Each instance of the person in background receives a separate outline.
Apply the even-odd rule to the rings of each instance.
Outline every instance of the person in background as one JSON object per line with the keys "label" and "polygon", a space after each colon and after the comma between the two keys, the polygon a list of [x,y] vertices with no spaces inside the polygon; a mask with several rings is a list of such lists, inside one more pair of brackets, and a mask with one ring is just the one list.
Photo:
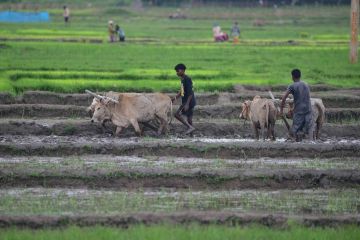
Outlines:
{"label": "person in background", "polygon": [[[182,101],[182,103],[178,110],[177,110],[175,114],[175,118],[179,120],[182,123],[188,128],[185,134],[189,134],[193,132],[195,129],[193,126],[192,118],[193,116],[193,111],[196,104],[196,101],[195,96],[193,90],[193,86],[191,78],[185,74],[186,66],[181,63],[176,65],[174,69],[175,69],[177,76],[180,78],[181,82],[181,88],[177,95],[173,98],[172,97],[172,102],[174,102],[177,98],[181,97]],[[187,117],[187,121],[181,116],[184,115]]]}
{"label": "person in background", "polygon": [[300,130],[309,135],[308,136],[311,142],[313,138],[314,125],[312,119],[312,110],[310,96],[310,90],[308,85],[304,82],[300,80],[301,76],[301,73],[299,69],[295,69],[290,73],[292,74],[293,84],[290,85],[282,98],[280,109],[280,114],[283,115],[283,109],[285,105],[286,100],[289,94],[292,94],[294,99],[293,122],[291,130],[291,134],[297,142],[301,141]]}
{"label": "person in background", "polygon": [[231,35],[233,38],[233,43],[235,44],[239,43],[240,31],[240,29],[238,25],[238,22],[234,22],[234,23],[231,29]]}
{"label": "person in background", "polygon": [[123,29],[119,27],[121,26],[117,25],[115,26],[115,30],[119,38],[120,43],[121,42],[124,42],[125,40],[125,33]]}
{"label": "person in background", "polygon": [[114,28],[114,24],[112,20],[111,19],[108,23],[108,30],[109,38],[109,42],[114,42],[115,40],[115,33],[116,33]]}
{"label": "person in background", "polygon": [[70,12],[69,8],[65,5],[64,7],[63,5],[63,15],[65,24],[69,22],[70,14]]}
{"label": "person in background", "polygon": [[221,28],[218,23],[214,23],[213,26],[212,30],[213,32],[214,41],[216,42],[220,42],[227,41],[228,39],[228,35],[225,33],[221,31]]}

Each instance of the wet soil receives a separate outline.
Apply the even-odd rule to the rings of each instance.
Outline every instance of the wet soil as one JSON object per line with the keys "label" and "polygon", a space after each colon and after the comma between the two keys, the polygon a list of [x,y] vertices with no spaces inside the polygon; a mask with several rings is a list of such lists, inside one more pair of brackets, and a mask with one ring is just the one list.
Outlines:
{"label": "wet soil", "polygon": [[271,142],[255,141],[247,139],[218,139],[196,138],[187,138],[181,139],[177,138],[155,139],[137,138],[125,139],[102,137],[56,136],[16,136],[11,135],[0,137],[0,151],[3,155],[18,156],[59,156],[89,154],[104,154],[148,156],[165,156],[215,158],[235,158],[240,159],[270,157],[274,158],[279,157],[323,158],[344,157],[360,157],[360,144],[358,140],[348,141],[328,141],[320,143],[295,143],[276,141],[278,142]]}
{"label": "wet soil", "polygon": [[[0,122],[0,135],[36,135],[83,136],[101,136],[115,137],[112,135],[115,130],[115,126],[108,122],[105,129],[98,123],[91,123],[90,119],[39,119],[35,120],[27,119],[20,120],[12,119],[2,119]],[[198,137],[214,137],[219,138],[223,137],[232,138],[254,138],[254,132],[250,122],[237,121],[219,120],[202,120],[193,123],[197,130],[193,132],[193,136]],[[339,139],[343,138],[352,139],[360,138],[360,124],[346,124],[342,125],[330,124],[324,124],[320,133],[320,138],[325,139],[330,138]],[[175,120],[169,128],[168,136],[181,136],[186,129],[183,125]],[[278,138],[287,138],[288,132],[285,126],[279,122],[275,127],[275,133]],[[129,127],[120,132],[122,133],[115,138],[126,138],[136,136],[134,129]],[[156,131],[143,126],[143,136],[157,137]],[[166,137],[164,134],[162,137]]]}
{"label": "wet soil", "polygon": [[256,213],[250,214],[227,212],[202,212],[192,211],[190,212],[176,212],[167,214],[161,213],[138,213],[113,216],[101,216],[97,215],[77,216],[0,216],[0,227],[4,228],[13,226],[31,228],[35,229],[39,228],[58,227],[63,227],[75,225],[78,226],[94,226],[98,225],[105,226],[113,226],[126,228],[131,225],[142,224],[148,225],[165,223],[168,224],[188,224],[197,223],[202,225],[217,224],[221,224],[231,226],[254,224],[258,224],[270,227],[287,227],[289,220],[302,225],[311,227],[316,226],[333,227],[351,224],[360,225],[360,215],[317,216],[307,215],[295,216],[291,216],[280,214],[264,214]]}
{"label": "wet soil", "polygon": [[354,170],[299,170],[295,169],[289,170],[268,170],[270,169],[227,171],[203,171],[196,169],[191,171],[179,169],[171,171],[153,168],[148,169],[118,170],[85,169],[81,171],[73,171],[68,169],[62,170],[62,169],[42,171],[36,173],[32,171],[17,172],[10,169],[4,169],[0,170],[0,183],[2,188],[15,187],[63,187],[74,188],[78,187],[93,188],[128,189],[151,188],[201,189],[292,189],[327,188],[356,188],[360,187],[360,174]]}

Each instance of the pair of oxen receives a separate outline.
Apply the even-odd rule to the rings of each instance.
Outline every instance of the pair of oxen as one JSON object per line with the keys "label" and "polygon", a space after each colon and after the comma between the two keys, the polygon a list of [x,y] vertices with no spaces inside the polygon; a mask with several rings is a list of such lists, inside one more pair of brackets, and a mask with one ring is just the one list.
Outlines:
{"label": "pair of oxen", "polygon": [[[291,119],[293,118],[293,114],[294,108],[293,100],[286,100],[286,106],[287,111],[285,115],[286,117],[280,115],[280,110],[278,106],[280,101],[281,100],[275,100],[271,93],[272,99],[261,98],[260,96],[255,96],[252,101],[247,99],[242,105],[242,111],[239,116],[241,119],[250,120],[252,123],[255,134],[256,139],[259,139],[259,130],[261,130],[262,138],[265,140],[266,137],[272,139],[270,140],[275,140],[275,133],[274,129],[275,125],[277,119],[281,118],[284,122],[286,126],[290,136],[293,134],[287,121],[286,118]],[[311,98],[312,116],[312,128],[311,132],[306,134],[313,134],[309,138],[314,140],[319,139],[320,130],[325,120],[325,107],[321,99],[317,98]],[[267,133],[265,135],[265,129],[267,129]]]}
{"label": "pair of oxen", "polygon": [[[172,119],[172,103],[171,99],[168,95],[161,93],[146,94],[136,93],[123,93],[109,92],[102,96],[94,93],[88,90],[85,91],[90,94],[95,97],[94,98],[91,104],[87,109],[91,117],[91,122],[100,122],[106,128],[105,124],[108,122],[112,122],[116,127],[115,136],[119,135],[123,129],[132,126],[138,136],[142,136],[142,130],[139,125],[139,123],[156,131],[157,131],[158,136],[167,131],[169,125]],[[150,122],[155,122],[159,124],[158,129]]]}

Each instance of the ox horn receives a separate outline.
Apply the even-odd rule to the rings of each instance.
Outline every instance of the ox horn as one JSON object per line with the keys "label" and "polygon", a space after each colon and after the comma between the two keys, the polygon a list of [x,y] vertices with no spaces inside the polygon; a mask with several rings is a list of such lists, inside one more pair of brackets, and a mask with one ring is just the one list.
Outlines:
{"label": "ox horn", "polygon": [[88,90],[85,90],[85,92],[95,97],[96,98],[101,99],[105,99],[115,103],[119,103],[118,101],[112,98],[104,96],[99,95],[92,92]]}
{"label": "ox horn", "polygon": [[99,95],[98,95],[88,90],[85,90],[85,92],[95,97],[96,98],[100,99],[104,99],[106,97]]}

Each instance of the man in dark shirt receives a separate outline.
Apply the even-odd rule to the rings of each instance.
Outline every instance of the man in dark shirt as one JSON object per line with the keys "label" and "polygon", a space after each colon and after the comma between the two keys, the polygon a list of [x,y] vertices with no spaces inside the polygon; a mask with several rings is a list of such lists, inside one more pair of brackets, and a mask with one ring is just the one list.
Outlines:
{"label": "man in dark shirt", "polygon": [[[191,78],[185,74],[186,67],[185,65],[180,63],[175,66],[175,70],[177,75],[181,80],[181,88],[178,94],[173,98],[172,97],[172,102],[173,102],[178,98],[181,96],[182,102],[181,106],[179,108],[176,112],[175,114],[175,118],[179,120],[182,123],[188,128],[185,134],[189,134],[195,130],[192,123],[193,111],[196,104],[195,96],[193,91],[193,87]],[[186,122],[182,116],[183,115],[187,116],[187,120]]]}
{"label": "man in dark shirt", "polygon": [[300,80],[301,76],[301,70],[295,69],[291,72],[294,83],[289,86],[282,99],[280,111],[280,114],[283,115],[283,109],[285,105],[285,101],[289,94],[292,94],[294,98],[293,124],[291,130],[291,134],[295,137],[296,141],[300,141],[299,131],[300,133],[304,128],[304,132],[307,133],[310,140],[313,140],[313,133],[312,112],[310,96],[310,90],[308,85],[304,82]]}

